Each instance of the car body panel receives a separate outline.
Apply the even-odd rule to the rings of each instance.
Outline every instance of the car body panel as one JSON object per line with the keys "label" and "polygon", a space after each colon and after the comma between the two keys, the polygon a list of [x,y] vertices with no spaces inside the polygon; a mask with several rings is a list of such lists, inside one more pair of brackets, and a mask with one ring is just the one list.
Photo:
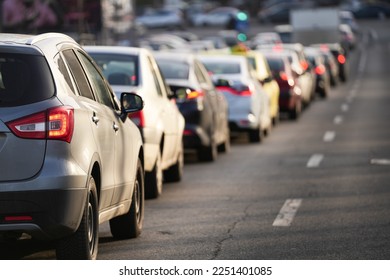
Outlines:
{"label": "car body panel", "polygon": [[[92,173],[96,180],[99,191],[99,213],[101,223],[128,212],[134,187],[137,163],[142,149],[142,139],[138,129],[132,122],[122,118],[121,107],[113,92],[93,61],[74,40],[63,34],[52,33],[34,36],[30,35],[0,34],[0,57],[6,57],[13,53],[41,56],[46,61],[50,76],[45,79],[52,79],[55,87],[54,94],[40,101],[29,104],[7,106],[4,101],[0,107],[0,166],[2,170],[7,169],[8,175],[0,174],[0,215],[12,217],[0,221],[0,233],[10,231],[25,232],[34,236],[50,239],[58,239],[70,235],[76,231],[79,226],[85,208],[87,193],[87,183]],[[71,137],[64,139],[53,139],[57,133],[40,133],[42,139],[27,139],[32,135],[15,137],[10,128],[14,120],[27,117],[34,113],[46,114],[46,118],[57,109],[71,111],[73,116],[69,121],[71,128]],[[51,122],[55,115],[50,115],[50,121],[17,127],[21,131],[45,131],[46,127],[55,130],[57,126],[55,121]],[[12,220],[15,215],[21,215],[32,218],[25,220]],[[27,77],[22,77],[29,88],[29,95],[34,91],[28,82]],[[130,140],[126,147],[122,147],[122,141],[126,137]],[[90,98],[84,97],[89,89],[93,93]],[[65,52],[73,58],[72,62],[65,56]],[[101,98],[107,98],[105,104]],[[64,127],[69,126],[66,120]],[[77,72],[84,77],[77,76]]]}
{"label": "car body panel", "polygon": [[128,74],[137,77],[137,85],[125,85],[111,82],[111,85],[117,96],[122,92],[135,92],[142,97],[145,103],[143,111],[143,118],[144,124],[141,129],[145,145],[145,171],[151,171],[155,164],[158,156],[158,152],[162,149],[162,165],[163,169],[167,169],[177,162],[178,157],[181,152],[182,134],[184,127],[184,119],[173,101],[169,99],[167,89],[165,82],[161,76],[160,71],[151,52],[145,49],[128,47],[94,46],[86,46],[85,48],[89,53],[97,62],[102,69],[104,73],[110,81],[110,68],[103,57],[105,55],[115,55],[120,58],[133,57],[138,62],[138,69],[132,69],[136,71]]}

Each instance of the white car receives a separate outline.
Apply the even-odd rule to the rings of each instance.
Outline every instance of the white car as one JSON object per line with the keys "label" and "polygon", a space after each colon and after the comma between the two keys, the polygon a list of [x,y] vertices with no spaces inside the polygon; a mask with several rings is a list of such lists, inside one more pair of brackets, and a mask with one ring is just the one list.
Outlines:
{"label": "white car", "polygon": [[272,124],[269,111],[270,105],[268,94],[264,91],[260,83],[256,77],[253,69],[249,61],[246,57],[226,54],[211,54],[207,55],[198,55],[199,59],[203,63],[210,74],[217,87],[225,96],[228,102],[229,110],[229,124],[231,132],[248,132],[250,142],[260,142],[265,134],[269,132]]}
{"label": "white car", "polygon": [[136,123],[141,130],[144,142],[145,173],[145,198],[156,198],[161,194],[163,186],[163,180],[166,182],[173,182],[181,180],[183,169],[183,133],[185,121],[174,102],[170,99],[173,97],[161,74],[157,64],[152,53],[148,50],[140,48],[111,46],[86,46],[85,49],[95,60],[102,70],[117,95],[122,92],[135,92],[141,96],[145,103],[143,111],[130,115],[131,119]]}

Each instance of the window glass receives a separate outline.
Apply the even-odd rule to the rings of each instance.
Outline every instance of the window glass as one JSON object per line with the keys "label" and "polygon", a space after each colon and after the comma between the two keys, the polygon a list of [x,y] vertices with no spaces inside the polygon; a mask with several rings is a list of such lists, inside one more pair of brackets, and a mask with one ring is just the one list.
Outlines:
{"label": "window glass", "polygon": [[68,64],[79,91],[80,95],[90,99],[95,100],[87,78],[78,59],[73,51],[69,49],[62,52]]}
{"label": "window glass", "polygon": [[85,67],[85,71],[88,73],[88,77],[90,80],[96,96],[98,101],[99,102],[109,107],[114,108],[113,102],[110,90],[108,88],[106,83],[103,78],[99,72],[88,58],[83,54],[79,52],[78,53],[78,54],[83,63]]}
{"label": "window glass", "polygon": [[90,55],[100,67],[104,75],[108,81],[112,85],[124,85],[139,86],[139,68],[138,57],[133,55],[108,54],[102,53],[89,53]]}
{"label": "window glass", "polygon": [[65,63],[59,53],[58,55],[56,55],[55,59],[54,59],[57,65],[59,70],[67,84],[73,93],[75,93],[75,91],[71,78],[70,73],[69,73]]}
{"label": "window glass", "polygon": [[0,107],[9,107],[25,105],[45,100],[51,98],[55,93],[55,87],[52,75],[47,63],[44,57],[33,55],[6,53],[0,53]]}
{"label": "window glass", "polygon": [[152,72],[153,78],[155,82],[156,87],[158,95],[163,96],[162,90],[158,76],[162,81],[162,76],[161,78],[160,73],[157,74],[153,64],[150,58],[148,56],[148,60],[150,68]]}
{"label": "window glass", "polygon": [[176,62],[168,60],[162,59],[158,59],[158,64],[163,74],[163,76],[167,79],[188,79],[189,75],[189,66],[187,63],[183,62]]}

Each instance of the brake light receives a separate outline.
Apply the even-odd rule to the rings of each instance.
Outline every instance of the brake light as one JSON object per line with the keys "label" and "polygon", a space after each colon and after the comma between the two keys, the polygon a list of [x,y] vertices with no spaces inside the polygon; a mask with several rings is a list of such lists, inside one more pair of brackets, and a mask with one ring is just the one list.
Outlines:
{"label": "brake light", "polygon": [[318,65],[317,67],[316,65],[315,72],[317,75],[323,75],[325,73],[326,69],[324,65]]}
{"label": "brake light", "polygon": [[337,58],[337,59],[340,64],[344,64],[346,61],[346,59],[344,55],[340,54],[339,54]]}
{"label": "brake light", "polygon": [[194,99],[199,98],[204,96],[204,93],[201,91],[189,91],[191,92],[187,93],[187,99]]}
{"label": "brake light", "polygon": [[303,60],[304,61],[300,61],[300,63],[304,71],[306,71],[307,70],[309,66],[308,62]]}
{"label": "brake light", "polygon": [[288,79],[288,75],[284,72],[280,72],[279,75],[282,80],[287,81]]}
{"label": "brake light", "polygon": [[73,108],[67,107],[56,107],[46,111],[27,116],[7,123],[7,125],[12,132],[18,137],[28,139],[46,139],[61,140],[70,143],[73,134],[74,122],[74,117]]}
{"label": "brake light", "polygon": [[137,111],[139,112],[136,112],[128,114],[129,118],[140,128],[143,128],[144,126],[144,119],[143,112],[141,111]]}
{"label": "brake light", "polygon": [[230,93],[231,94],[241,96],[251,96],[252,94],[251,90],[246,86],[241,88],[241,90],[238,90],[234,88],[230,87],[221,86],[216,88],[221,91]]}
{"label": "brake light", "polygon": [[51,139],[62,140],[70,143],[72,137],[74,125],[74,113],[72,108],[64,107],[60,107],[49,110],[48,119],[48,138]]}

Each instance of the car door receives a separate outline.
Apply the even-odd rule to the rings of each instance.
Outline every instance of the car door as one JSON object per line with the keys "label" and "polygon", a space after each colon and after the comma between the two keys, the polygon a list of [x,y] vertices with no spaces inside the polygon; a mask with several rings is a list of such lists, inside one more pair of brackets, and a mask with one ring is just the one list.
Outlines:
{"label": "car door", "polygon": [[165,139],[164,140],[164,149],[162,157],[163,167],[164,169],[170,165],[176,162],[176,155],[179,149],[178,145],[179,127],[178,122],[178,118],[181,116],[174,101],[169,100],[167,92],[168,88],[163,79],[157,64],[153,58],[149,56],[148,59],[152,75],[156,85],[162,107],[161,118],[163,121]]}
{"label": "car door", "polygon": [[[104,112],[104,120],[107,132],[107,135],[98,135],[105,137],[105,141],[111,142],[109,147],[113,147],[108,158],[112,163],[112,167],[101,173],[108,177],[112,177],[114,186],[113,191],[113,196],[111,204],[115,205],[131,198],[133,183],[135,180],[136,161],[132,155],[134,153],[133,148],[134,143],[131,140],[130,129],[129,124],[121,120],[120,115],[120,109],[118,104],[115,99],[113,91],[109,87],[103,75],[95,64],[92,63],[91,59],[81,52],[77,52],[78,56],[83,64],[94,93],[98,102],[102,105]],[[113,182],[111,178],[110,183]]]}
{"label": "car door", "polygon": [[111,205],[115,185],[114,176],[114,167],[115,157],[113,152],[114,150],[114,141],[112,141],[112,136],[115,132],[113,129],[113,120],[111,115],[107,112],[107,108],[100,103],[93,92],[93,89],[89,80],[78,57],[73,49],[67,49],[62,52],[71,72],[80,96],[78,100],[87,110],[88,118],[87,116],[88,123],[84,124],[90,127],[97,146],[96,153],[100,160],[102,173],[101,174],[101,199],[99,202],[99,209],[105,209]]}

